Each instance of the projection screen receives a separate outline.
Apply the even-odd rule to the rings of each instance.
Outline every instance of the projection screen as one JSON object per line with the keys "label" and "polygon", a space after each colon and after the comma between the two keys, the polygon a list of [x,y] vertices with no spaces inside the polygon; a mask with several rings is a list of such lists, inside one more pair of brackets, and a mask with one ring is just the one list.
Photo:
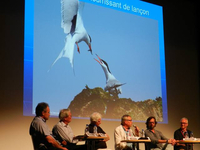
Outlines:
{"label": "projection screen", "polygon": [[156,5],[137,0],[132,1],[126,0],[84,0],[80,1],[74,0],[25,0],[24,64],[24,92],[23,111],[25,116],[31,116],[35,114],[35,107],[40,102],[47,102],[51,110],[51,116],[57,116],[60,109],[66,108],[70,108],[74,118],[87,119],[91,113],[96,111],[102,114],[103,119],[112,121],[119,120],[123,114],[129,114],[134,117],[134,121],[140,122],[145,121],[148,116],[155,116],[159,122],[168,124],[166,87],[163,20],[163,11],[161,6]]}

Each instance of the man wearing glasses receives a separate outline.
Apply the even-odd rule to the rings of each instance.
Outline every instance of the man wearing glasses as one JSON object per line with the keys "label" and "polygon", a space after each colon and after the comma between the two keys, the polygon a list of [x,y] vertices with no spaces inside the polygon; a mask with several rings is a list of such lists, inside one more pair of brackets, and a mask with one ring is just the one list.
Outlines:
{"label": "man wearing glasses", "polygon": [[[184,119],[183,117],[180,121],[180,128],[174,132],[174,138],[177,140],[183,140],[183,138],[188,138],[193,137],[193,133],[189,130],[187,129],[188,125],[188,119],[184,117]],[[186,145],[184,144],[175,143],[177,144],[174,146],[174,150],[184,150],[186,149]],[[189,145],[189,149],[192,150],[193,148],[193,146],[191,145]]]}
{"label": "man wearing glasses", "polygon": [[145,143],[146,149],[147,150],[171,150],[172,148],[171,144],[172,145],[173,145],[177,142],[173,139],[167,139],[160,131],[156,130],[155,129],[157,123],[155,117],[152,116],[147,119],[146,124],[147,129],[145,131],[145,136],[150,138],[151,142],[149,143]]}
{"label": "man wearing glasses", "polygon": [[132,150],[134,146],[133,144],[124,142],[120,142],[123,140],[128,140],[136,136],[139,136],[139,128],[137,127],[135,127],[135,135],[133,132],[130,128],[132,125],[132,119],[130,115],[123,115],[121,119],[121,125],[116,128],[114,132],[115,148],[115,150]]}

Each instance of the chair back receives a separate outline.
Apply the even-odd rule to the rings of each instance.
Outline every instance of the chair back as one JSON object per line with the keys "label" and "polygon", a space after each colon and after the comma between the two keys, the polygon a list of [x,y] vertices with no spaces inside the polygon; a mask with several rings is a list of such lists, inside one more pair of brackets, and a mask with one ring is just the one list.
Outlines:
{"label": "chair back", "polygon": [[34,150],[48,150],[48,148],[44,145],[46,144],[40,143],[40,142],[36,136],[32,135],[31,136],[31,137],[33,145]]}

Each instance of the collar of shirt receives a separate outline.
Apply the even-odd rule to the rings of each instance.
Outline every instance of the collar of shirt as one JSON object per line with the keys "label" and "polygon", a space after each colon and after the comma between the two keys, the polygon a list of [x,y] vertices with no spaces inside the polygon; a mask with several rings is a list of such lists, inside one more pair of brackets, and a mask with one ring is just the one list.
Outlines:
{"label": "collar of shirt", "polygon": [[155,133],[155,130],[153,129],[154,130],[148,129],[151,133]]}
{"label": "collar of shirt", "polygon": [[68,127],[69,125],[64,123],[63,121],[60,121],[60,124],[65,127]]}
{"label": "collar of shirt", "polygon": [[180,128],[181,132],[185,133],[183,132],[188,132],[186,128],[185,131],[182,130],[182,128]]}
{"label": "collar of shirt", "polygon": [[46,120],[40,116],[38,117],[44,122],[46,122]]}
{"label": "collar of shirt", "polygon": [[151,132],[155,133],[155,130],[151,130]]}
{"label": "collar of shirt", "polygon": [[181,130],[181,133],[184,138],[185,138],[185,134],[188,133],[186,129],[186,131]]}
{"label": "collar of shirt", "polygon": [[122,126],[122,128],[123,128],[125,132],[129,132],[130,128],[126,129]]}

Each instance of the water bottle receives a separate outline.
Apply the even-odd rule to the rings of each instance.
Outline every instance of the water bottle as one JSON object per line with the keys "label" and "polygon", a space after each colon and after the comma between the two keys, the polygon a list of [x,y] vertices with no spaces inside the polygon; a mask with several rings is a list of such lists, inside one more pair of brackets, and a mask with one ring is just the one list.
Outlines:
{"label": "water bottle", "polygon": [[95,136],[97,136],[97,128],[96,124],[93,128],[94,137]]}
{"label": "water bottle", "polygon": [[90,125],[86,124],[85,133],[85,135],[89,136],[89,126]]}
{"label": "water bottle", "polygon": [[142,131],[142,138],[145,138],[145,132],[143,128]]}
{"label": "water bottle", "polygon": [[188,133],[189,132],[185,132],[184,134],[186,140],[187,139],[189,138]]}
{"label": "water bottle", "polygon": [[190,134],[190,138],[193,139],[194,139],[194,135],[192,131]]}

